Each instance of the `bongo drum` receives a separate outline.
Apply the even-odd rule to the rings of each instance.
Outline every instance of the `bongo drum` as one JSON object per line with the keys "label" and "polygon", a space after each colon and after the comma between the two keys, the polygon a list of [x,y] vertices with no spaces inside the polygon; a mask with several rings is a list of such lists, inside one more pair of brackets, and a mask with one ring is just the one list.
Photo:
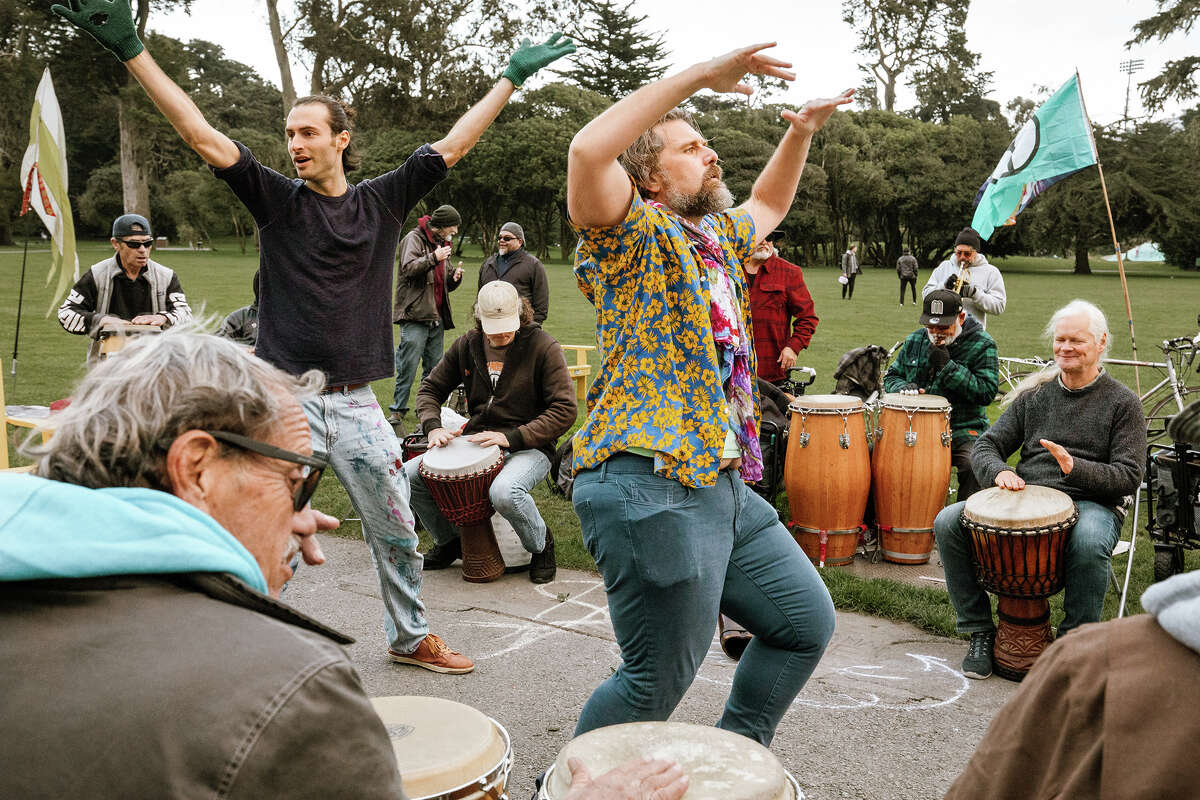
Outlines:
{"label": "bongo drum", "polygon": [[507,797],[506,788],[513,762],[509,735],[502,725],[470,706],[439,698],[414,696],[373,697],[371,702],[384,724],[394,749],[405,794],[412,800],[498,800]]}
{"label": "bongo drum", "polygon": [[437,506],[449,521],[461,529],[463,579],[470,582],[482,583],[496,580],[503,574],[505,566],[490,521],[494,509],[488,494],[489,487],[504,465],[504,455],[497,445],[482,447],[458,436],[442,447],[430,448],[424,455],[418,470]]}
{"label": "bongo drum", "polygon": [[791,516],[790,530],[808,557],[820,566],[849,564],[853,559],[863,527],[863,517],[870,486],[870,460],[865,431],[863,402],[853,395],[802,395],[789,404],[790,422],[785,467],[785,483]]}
{"label": "bongo drum", "polygon": [[945,398],[935,395],[907,395],[888,393],[882,397],[875,433],[876,442],[872,455],[872,488],[883,559],[902,564],[922,564],[928,562],[934,545],[933,522],[938,512],[944,507],[950,480],[951,462],[950,404]]}
{"label": "bongo drum", "polygon": [[1021,680],[1051,640],[1049,597],[1062,589],[1065,581],[1065,544],[1078,516],[1076,506],[1067,494],[1049,487],[1027,485],[1023,490],[1013,491],[994,487],[978,492],[966,501],[960,521],[969,533],[975,576],[982,587],[998,595],[998,627],[994,650],[994,668],[998,675],[1013,680]]}
{"label": "bongo drum", "polygon": [[96,337],[99,343],[99,359],[105,359],[118,352],[124,347],[130,337],[148,334],[156,334],[161,333],[161,328],[156,325],[136,325],[125,323],[104,323]]}
{"label": "bongo drum", "polygon": [[745,736],[713,727],[671,722],[635,722],[595,729],[576,738],[567,744],[547,772],[537,798],[541,800],[560,800],[567,794],[571,779],[568,758],[579,758],[594,778],[635,758],[646,757],[677,761],[689,779],[688,800],[802,800],[803,794],[795,780],[768,749]]}

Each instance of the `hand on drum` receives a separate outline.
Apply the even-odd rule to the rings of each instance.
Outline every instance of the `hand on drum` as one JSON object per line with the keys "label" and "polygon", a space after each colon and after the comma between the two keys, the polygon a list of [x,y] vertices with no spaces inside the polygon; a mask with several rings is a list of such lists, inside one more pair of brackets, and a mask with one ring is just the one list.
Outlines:
{"label": "hand on drum", "polygon": [[1040,444],[1048,450],[1057,462],[1064,475],[1070,474],[1073,468],[1073,458],[1065,448],[1058,444],[1046,439],[1039,439]]}
{"label": "hand on drum", "polygon": [[995,477],[995,485],[1000,488],[1013,491],[1019,491],[1025,488],[1025,481],[1012,470],[1003,470]]}
{"label": "hand on drum", "polygon": [[572,774],[571,788],[564,800],[677,800],[683,796],[688,787],[688,778],[676,762],[643,758],[629,761],[596,778],[592,777],[579,758],[571,758],[568,763]]}
{"label": "hand on drum", "polygon": [[434,428],[427,436],[428,443],[429,447],[434,448],[443,446],[447,444],[459,435],[460,431],[453,431],[443,428]]}
{"label": "hand on drum", "polygon": [[467,440],[481,446],[497,445],[503,449],[508,449],[510,444],[507,438],[503,433],[492,431],[484,431],[467,436]]}
{"label": "hand on drum", "polygon": [[156,325],[161,327],[167,323],[167,318],[161,314],[144,314],[133,318],[130,324],[139,325]]}

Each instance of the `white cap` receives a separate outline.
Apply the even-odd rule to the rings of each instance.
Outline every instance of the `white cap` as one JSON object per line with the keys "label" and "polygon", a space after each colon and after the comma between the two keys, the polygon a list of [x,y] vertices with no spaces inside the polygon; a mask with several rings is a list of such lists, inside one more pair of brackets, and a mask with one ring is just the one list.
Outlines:
{"label": "white cap", "polygon": [[515,287],[509,283],[498,279],[484,285],[479,291],[476,303],[476,313],[485,334],[500,334],[514,332],[520,328],[521,299]]}

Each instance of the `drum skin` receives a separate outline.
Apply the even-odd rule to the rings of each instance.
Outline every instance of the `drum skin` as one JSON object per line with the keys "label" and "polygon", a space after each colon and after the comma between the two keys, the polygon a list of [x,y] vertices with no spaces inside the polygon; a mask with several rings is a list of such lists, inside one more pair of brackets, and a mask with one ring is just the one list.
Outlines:
{"label": "drum skin", "polygon": [[[870,489],[870,460],[865,429],[865,411],[861,399],[848,395],[804,395],[789,404],[790,420],[785,471],[785,484],[791,516],[790,530],[813,563],[836,565],[849,564],[853,559]],[[826,544],[823,560],[821,556],[821,532],[825,532]]]}
{"label": "drum skin", "polygon": [[[512,755],[508,734],[500,724],[470,706],[441,698],[418,696],[372,697],[371,702],[386,727],[396,756],[405,794],[412,800],[455,799],[474,800],[504,793],[512,762]],[[490,796],[478,786],[481,779],[496,792]]]}
{"label": "drum skin", "polygon": [[[945,504],[951,469],[951,448],[949,442],[949,404],[944,398],[934,395],[903,395],[891,393],[884,395],[879,414],[871,467],[876,517],[884,559],[894,563],[919,564],[928,562],[933,548],[933,521]],[[915,433],[915,442],[907,435]]]}

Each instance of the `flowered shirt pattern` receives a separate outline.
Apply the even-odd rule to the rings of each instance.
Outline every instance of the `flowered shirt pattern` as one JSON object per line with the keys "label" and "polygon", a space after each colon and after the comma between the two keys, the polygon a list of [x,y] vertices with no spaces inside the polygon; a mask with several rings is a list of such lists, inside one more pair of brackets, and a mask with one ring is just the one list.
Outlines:
{"label": "flowered shirt pattern", "polygon": [[[710,316],[711,299],[707,267],[700,259],[680,221],[666,209],[650,206],[634,190],[631,208],[621,224],[604,228],[578,228],[575,274],[581,291],[595,308],[600,367],[587,395],[588,418],[575,436],[574,469],[593,468],[613,454],[636,446],[656,452],[655,473],[693,487],[714,485],[729,422],[723,411],[726,404]],[[753,250],[754,222],[746,211],[735,209],[706,217],[703,223],[720,247],[737,300],[738,330],[750,331],[746,310],[747,292],[741,265]],[[758,412],[757,388],[752,386],[751,400],[755,418]],[[753,348],[747,348],[750,373],[755,369]]]}

